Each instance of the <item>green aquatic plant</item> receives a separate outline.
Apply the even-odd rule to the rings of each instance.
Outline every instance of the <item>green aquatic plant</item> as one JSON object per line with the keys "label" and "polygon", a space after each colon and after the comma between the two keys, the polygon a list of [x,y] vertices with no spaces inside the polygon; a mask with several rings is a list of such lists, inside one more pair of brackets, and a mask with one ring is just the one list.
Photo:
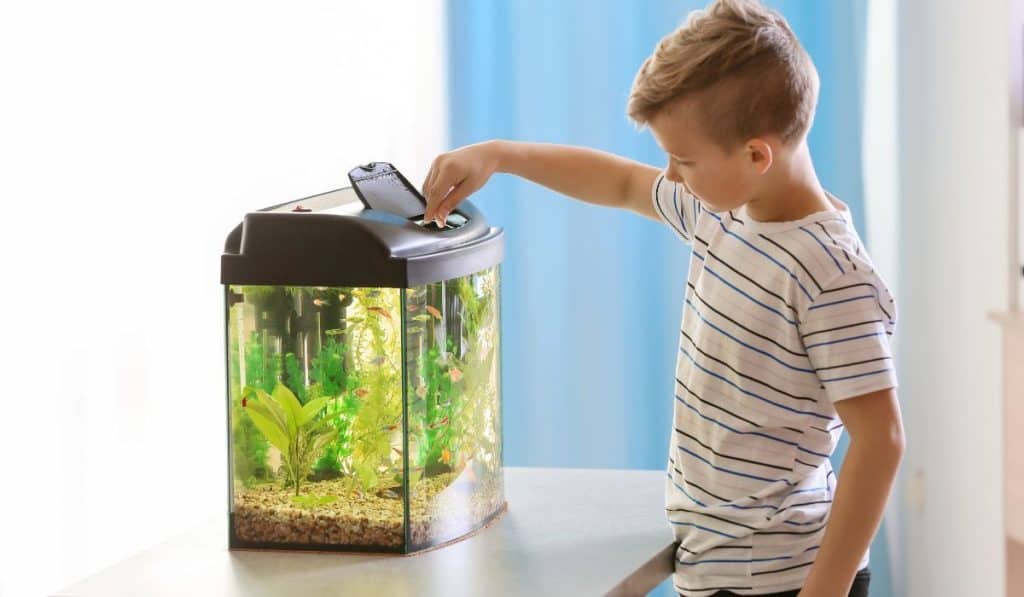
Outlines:
{"label": "green aquatic plant", "polygon": [[235,402],[232,407],[232,434],[234,439],[233,450],[233,460],[236,477],[241,480],[246,487],[250,487],[260,480],[269,479],[270,471],[267,464],[268,444],[266,440],[250,418],[243,415],[243,408]]}
{"label": "green aquatic plant", "polygon": [[265,340],[266,332],[253,330],[250,334],[249,338],[245,345],[245,369],[246,385],[263,388],[265,392],[271,392],[278,382],[281,375],[281,366],[280,357],[269,353]]}
{"label": "green aquatic plant", "polygon": [[330,397],[316,397],[303,406],[294,394],[283,384],[278,384],[270,395],[264,389],[247,386],[243,391],[243,398],[247,400],[247,411],[252,420],[269,442],[280,451],[287,480],[294,484],[296,496],[300,493],[302,481],[316,456],[327,445],[336,439],[337,431],[331,424],[330,418],[316,418],[330,401]]}
{"label": "green aquatic plant", "polygon": [[344,366],[346,345],[330,336],[322,345],[317,357],[312,360],[311,375],[318,386],[322,395],[331,397],[331,402],[326,411],[326,415],[338,431],[338,438],[326,447],[324,452],[313,465],[314,476],[317,480],[341,477],[341,461],[351,453],[349,443],[350,435],[349,431],[351,419],[358,410],[358,402],[350,395],[341,398],[342,390],[354,390],[358,381],[347,373]]}
{"label": "green aquatic plant", "polygon": [[[415,370],[407,390],[410,401],[410,432],[415,438],[414,468],[422,466],[427,477],[457,469],[474,456],[491,462],[497,448],[493,431],[498,416],[497,391],[495,384],[497,270],[492,268],[473,275],[417,288],[409,292],[410,310],[408,333],[423,333],[426,342],[419,345]],[[442,304],[452,316],[447,327],[439,308]]]}
{"label": "green aquatic plant", "polygon": [[394,290],[368,289],[352,289],[353,302],[365,316],[352,328],[351,343],[351,356],[355,371],[358,371],[358,383],[349,383],[345,404],[352,416],[347,418],[350,422],[347,432],[351,453],[344,463],[346,473],[352,473],[349,483],[352,489],[357,483],[363,492],[376,488],[393,475],[397,464],[393,456],[392,440],[401,434],[402,407],[400,385],[402,377],[400,368],[395,360],[400,351],[397,314],[399,293]]}
{"label": "green aquatic plant", "polygon": [[285,356],[285,376],[284,383],[296,396],[301,404],[307,403],[309,399],[307,388],[299,361],[293,352],[288,352]]}
{"label": "green aquatic plant", "polygon": [[[258,481],[270,478],[271,471],[267,461],[269,448],[268,442],[249,417],[244,416],[243,412],[241,391],[239,390],[241,373],[238,360],[244,358],[246,383],[251,386],[260,387],[270,392],[278,382],[280,374],[280,359],[269,353],[263,340],[267,332],[252,331],[244,345],[244,355],[239,354],[237,338],[232,344],[232,382],[231,393],[233,452],[233,463],[235,475],[247,486],[251,486]],[[232,318],[238,316],[237,306],[231,313]]]}
{"label": "green aquatic plant", "polygon": [[346,345],[330,336],[322,345],[318,354],[312,361],[312,376],[316,383],[320,384],[322,395],[337,397],[345,386],[346,374],[344,363]]}

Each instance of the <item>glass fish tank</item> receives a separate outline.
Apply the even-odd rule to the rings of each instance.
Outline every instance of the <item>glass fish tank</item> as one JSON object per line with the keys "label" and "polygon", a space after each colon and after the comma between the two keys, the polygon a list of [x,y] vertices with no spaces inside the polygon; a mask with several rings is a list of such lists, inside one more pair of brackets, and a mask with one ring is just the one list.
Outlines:
{"label": "glass fish tank", "polygon": [[505,512],[502,457],[500,350],[500,265],[504,238],[469,201],[461,203],[444,228],[422,221],[424,200],[390,163],[370,163],[348,173],[352,186],[251,212],[228,236],[220,270],[225,296],[229,494],[229,544],[230,548],[416,553],[462,539],[488,526]]}

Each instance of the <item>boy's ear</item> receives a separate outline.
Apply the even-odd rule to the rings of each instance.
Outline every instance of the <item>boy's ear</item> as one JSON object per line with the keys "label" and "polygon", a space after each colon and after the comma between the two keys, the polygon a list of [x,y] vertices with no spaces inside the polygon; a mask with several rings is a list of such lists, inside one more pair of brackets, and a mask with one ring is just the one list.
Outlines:
{"label": "boy's ear", "polygon": [[747,142],[746,153],[752,166],[754,166],[757,174],[764,174],[771,166],[773,162],[773,152],[770,144],[760,138],[755,138]]}

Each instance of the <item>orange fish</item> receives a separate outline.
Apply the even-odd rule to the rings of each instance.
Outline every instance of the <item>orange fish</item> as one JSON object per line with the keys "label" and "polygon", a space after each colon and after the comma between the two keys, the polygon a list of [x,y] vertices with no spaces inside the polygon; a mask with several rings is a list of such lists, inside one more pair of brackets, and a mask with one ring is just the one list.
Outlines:
{"label": "orange fish", "polygon": [[410,303],[407,308],[409,312],[415,312],[418,308],[416,304],[414,304]]}
{"label": "orange fish", "polygon": [[317,306],[318,307],[323,307],[329,305],[328,301],[317,298],[313,300],[313,304]]}
{"label": "orange fish", "polygon": [[425,397],[427,393],[427,389],[425,385],[420,385],[416,390],[415,392],[418,397],[423,398]]}
{"label": "orange fish", "polygon": [[446,464],[450,462],[451,460],[451,455],[450,451],[446,448],[442,451],[440,461]]}
{"label": "orange fish", "polygon": [[457,382],[463,377],[463,373],[457,367],[452,367],[449,372],[449,376],[452,382]]}
{"label": "orange fish", "polygon": [[426,310],[433,316],[438,320],[442,319],[442,314],[434,307],[430,305],[426,305]]}
{"label": "orange fish", "polygon": [[428,429],[432,429],[448,424],[449,420],[448,416],[446,416],[432,424],[427,427]]}
{"label": "orange fish", "polygon": [[336,296],[338,296],[339,301],[344,301],[346,296],[344,293],[340,293]]}
{"label": "orange fish", "polygon": [[357,397],[364,397],[369,394],[369,390],[363,387],[359,387],[361,388],[357,388],[354,392]]}
{"label": "orange fish", "polygon": [[246,407],[247,405],[247,397],[245,396],[243,396],[241,401],[241,405],[242,407]]}
{"label": "orange fish", "polygon": [[368,306],[367,310],[377,313],[389,319],[393,319],[389,312],[385,309],[377,306],[369,307]]}

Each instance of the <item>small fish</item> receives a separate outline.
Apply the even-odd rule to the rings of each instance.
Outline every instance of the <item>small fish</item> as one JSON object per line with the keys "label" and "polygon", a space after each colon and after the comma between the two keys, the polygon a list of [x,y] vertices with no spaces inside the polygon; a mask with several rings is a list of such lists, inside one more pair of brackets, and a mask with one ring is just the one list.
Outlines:
{"label": "small fish", "polygon": [[317,298],[313,300],[313,304],[317,306],[318,307],[323,307],[329,305],[329,302],[325,300]]}
{"label": "small fish", "polygon": [[363,387],[362,387],[355,389],[354,393],[356,396],[361,398],[364,397],[370,393],[369,390]]}
{"label": "small fish", "polygon": [[415,304],[409,304],[407,308],[408,312],[413,313],[411,312],[415,312],[418,308],[419,307]]}
{"label": "small fish", "polygon": [[243,408],[247,406],[247,397],[245,396],[243,396],[241,401],[241,405]]}
{"label": "small fish", "polygon": [[438,320],[442,319],[442,315],[439,310],[431,305],[426,305],[426,310]]}
{"label": "small fish", "polygon": [[431,319],[431,316],[426,314],[420,314],[412,317],[412,320],[417,321],[426,321]]}
{"label": "small fish", "polygon": [[385,317],[390,320],[392,317],[390,313],[385,309],[381,307],[377,306],[369,307],[368,306],[367,310],[377,313]]}
{"label": "small fish", "polygon": [[392,447],[392,451],[393,450],[400,456],[404,455],[403,454],[401,450],[400,450],[396,447]]}
{"label": "small fish", "polygon": [[427,392],[427,387],[424,385],[420,385],[416,390],[415,392],[418,397],[423,398],[426,396]]}
{"label": "small fish", "polygon": [[382,365],[385,361],[385,356],[381,355],[370,360],[369,363],[373,365],[378,366]]}
{"label": "small fish", "polygon": [[327,289],[327,287],[316,287],[315,286],[316,290],[322,291],[326,291]]}
{"label": "small fish", "polygon": [[338,297],[339,302],[343,302],[345,299],[346,295],[344,293],[340,293],[337,295]]}
{"label": "small fish", "polygon": [[325,331],[325,335],[326,334],[330,336],[343,334],[345,330],[338,328],[340,329],[330,329]]}
{"label": "small fish", "polygon": [[382,498],[389,499],[400,499],[402,496],[402,487],[398,486],[398,487],[387,488],[378,490],[375,495]]}
{"label": "small fish", "polygon": [[451,453],[446,447],[442,452],[440,460],[447,465],[451,460]]}
{"label": "small fish", "polygon": [[463,373],[457,367],[452,367],[449,371],[449,376],[452,382],[457,382],[463,377]]}
{"label": "small fish", "polygon": [[389,431],[387,432],[393,431],[398,428],[398,423],[387,426],[381,428],[382,431]]}
{"label": "small fish", "polygon": [[432,424],[427,426],[428,429],[434,429],[447,424],[449,422],[449,418],[450,417],[446,416]]}

